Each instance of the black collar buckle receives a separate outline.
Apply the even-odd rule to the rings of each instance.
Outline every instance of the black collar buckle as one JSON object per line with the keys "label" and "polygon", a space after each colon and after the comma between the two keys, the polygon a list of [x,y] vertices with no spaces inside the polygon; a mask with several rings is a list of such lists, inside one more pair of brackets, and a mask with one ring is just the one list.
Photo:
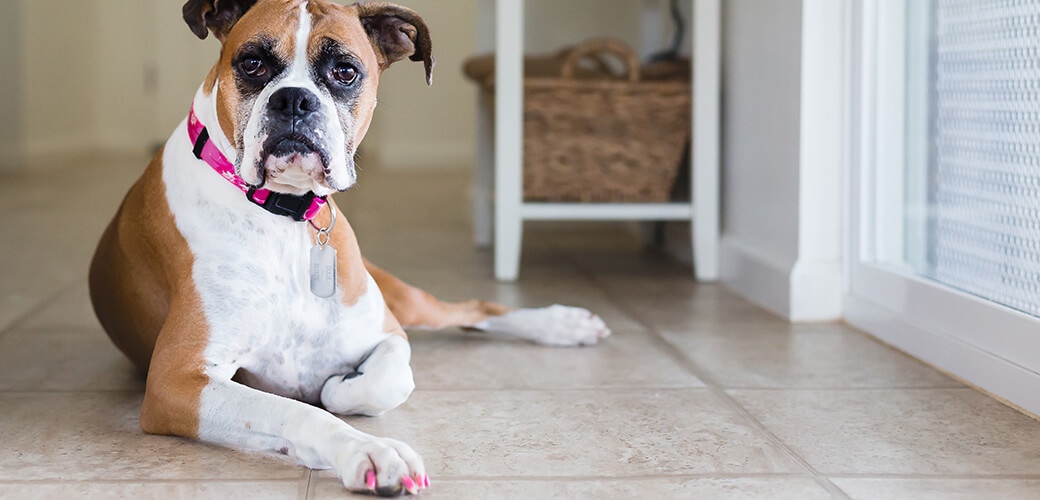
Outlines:
{"label": "black collar buckle", "polygon": [[263,203],[257,202],[254,197],[257,188],[251,188],[246,194],[248,200],[253,203],[263,208],[272,214],[291,217],[295,221],[304,221],[307,212],[311,207],[316,197],[316,193],[310,192],[301,196],[275,192],[269,192],[268,196]]}

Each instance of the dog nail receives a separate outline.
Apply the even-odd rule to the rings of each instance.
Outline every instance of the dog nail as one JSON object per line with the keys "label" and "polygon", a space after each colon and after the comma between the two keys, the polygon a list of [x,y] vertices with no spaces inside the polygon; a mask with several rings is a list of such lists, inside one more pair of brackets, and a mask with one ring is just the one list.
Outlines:
{"label": "dog nail", "polygon": [[429,476],[427,475],[425,476],[424,477],[424,484],[426,488],[430,487],[430,483]]}
{"label": "dog nail", "polygon": [[410,478],[406,476],[402,478],[402,484],[409,493],[414,494],[417,492],[416,483]]}
{"label": "dog nail", "polygon": [[376,486],[376,476],[374,472],[370,470],[366,474],[366,487],[371,490],[374,490]]}
{"label": "dog nail", "polygon": [[413,478],[416,485],[420,488],[425,488],[425,483],[423,479],[423,476],[419,474],[415,474],[414,478]]}

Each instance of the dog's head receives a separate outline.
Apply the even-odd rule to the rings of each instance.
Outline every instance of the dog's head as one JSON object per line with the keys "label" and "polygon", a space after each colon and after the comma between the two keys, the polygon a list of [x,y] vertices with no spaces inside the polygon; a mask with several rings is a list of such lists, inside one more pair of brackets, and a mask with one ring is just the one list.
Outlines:
{"label": "dog's head", "polygon": [[189,0],[183,10],[185,20],[199,39],[213,33],[223,44],[220,59],[203,85],[209,93],[216,86],[217,117],[229,141],[237,148],[236,168],[240,177],[252,186],[298,195],[310,191],[323,195],[349,188],[356,180],[354,157],[356,149],[368,130],[376,103],[377,86],[382,72],[394,62],[407,58],[424,63],[428,85],[432,82],[433,57],[429,31],[421,18],[408,8],[375,2],[343,6],[324,0]]}

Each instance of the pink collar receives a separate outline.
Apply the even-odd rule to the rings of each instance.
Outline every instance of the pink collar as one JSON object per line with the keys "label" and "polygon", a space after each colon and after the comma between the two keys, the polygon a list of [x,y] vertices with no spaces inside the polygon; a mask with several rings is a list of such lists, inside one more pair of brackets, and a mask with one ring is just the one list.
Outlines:
{"label": "pink collar", "polygon": [[311,221],[327,203],[327,198],[316,196],[313,192],[300,196],[251,187],[236,174],[234,165],[228,161],[211,139],[206,128],[199,120],[192,107],[188,117],[187,130],[190,141],[194,145],[193,152],[197,158],[208,164],[211,168],[246,194],[248,200],[274,214],[288,216],[297,221]]}

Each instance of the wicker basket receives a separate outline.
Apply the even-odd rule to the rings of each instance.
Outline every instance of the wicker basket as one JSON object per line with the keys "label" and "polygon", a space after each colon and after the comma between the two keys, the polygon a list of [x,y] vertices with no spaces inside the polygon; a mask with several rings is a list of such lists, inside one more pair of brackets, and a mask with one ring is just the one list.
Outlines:
{"label": "wicker basket", "polygon": [[[623,43],[612,39],[598,39],[585,42],[551,59],[559,62],[559,76],[528,76],[524,83],[524,199],[530,201],[575,202],[664,202],[669,200],[690,133],[690,83],[686,80],[642,81],[637,55]],[[608,54],[618,58],[626,65],[627,77],[611,77],[603,60]],[[586,69],[590,61],[594,70]],[[490,77],[483,82],[492,85]]]}

